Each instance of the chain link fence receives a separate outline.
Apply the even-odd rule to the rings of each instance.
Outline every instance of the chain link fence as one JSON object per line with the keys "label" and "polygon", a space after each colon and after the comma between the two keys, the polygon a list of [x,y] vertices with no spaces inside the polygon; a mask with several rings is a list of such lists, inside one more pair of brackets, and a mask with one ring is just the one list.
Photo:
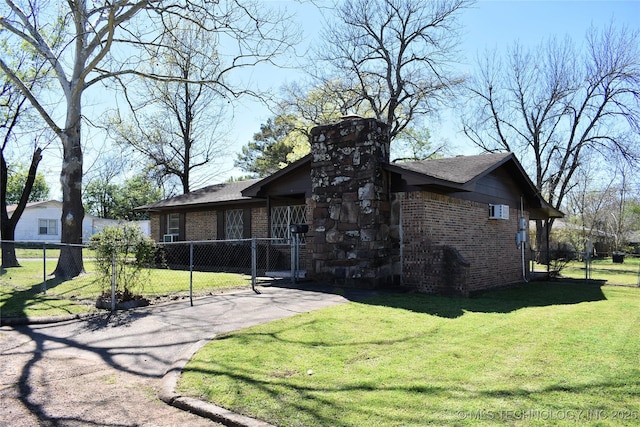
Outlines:
{"label": "chain link fence", "polygon": [[[259,293],[256,286],[269,284],[279,280],[293,281],[301,275],[298,265],[304,265],[298,258],[306,252],[300,250],[298,238],[284,245],[279,239],[255,239],[159,243],[152,261],[142,269],[133,292],[151,301],[156,300],[189,298],[193,305],[193,297],[211,294],[234,288],[250,288]],[[95,253],[88,245],[74,245],[82,247],[82,261],[85,272],[70,280],[57,279],[52,274],[56,268],[61,250],[66,245],[48,242],[4,242],[3,258],[0,282],[5,291],[23,289],[74,300],[91,301],[106,295],[114,302],[113,294],[119,289],[119,276],[115,273],[121,266],[113,266],[113,275],[109,277],[99,273]],[[5,257],[9,248],[13,251],[18,266],[9,266],[6,261],[11,261],[11,257]],[[123,264],[132,261],[124,259]]]}
{"label": "chain link fence", "polygon": [[604,281],[608,284],[634,286],[640,287],[640,254],[620,252],[602,253],[569,250],[564,247],[547,251],[538,251],[532,250],[531,263],[531,274],[546,274],[549,278],[566,277],[564,278]]}

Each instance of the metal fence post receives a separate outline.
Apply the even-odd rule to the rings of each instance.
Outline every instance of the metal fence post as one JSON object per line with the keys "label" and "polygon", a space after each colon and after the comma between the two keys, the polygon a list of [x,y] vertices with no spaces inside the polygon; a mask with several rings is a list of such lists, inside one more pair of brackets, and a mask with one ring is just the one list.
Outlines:
{"label": "metal fence post", "polygon": [[299,260],[300,240],[300,234],[296,232],[295,237],[295,278],[296,282],[297,282],[299,274]]}
{"label": "metal fence post", "polygon": [[42,290],[43,294],[46,294],[47,290],[47,285],[46,280],[47,282],[46,275],[46,243],[43,243],[43,279]]}
{"label": "metal fence post", "polygon": [[252,290],[257,294],[261,293],[256,289],[257,275],[257,249],[256,238],[252,236],[251,243],[251,284]]}
{"label": "metal fence post", "polygon": [[116,253],[114,252],[112,255],[112,269],[111,292],[111,311],[114,312],[116,311],[116,298],[117,276]]}
{"label": "metal fence post", "polygon": [[588,282],[591,278],[591,257],[593,249],[592,245],[591,240],[587,240],[585,247],[585,281]]}
{"label": "metal fence post", "polygon": [[295,285],[296,281],[295,274],[296,274],[295,267],[295,257],[296,259],[295,250],[295,238],[296,234],[292,233],[291,238],[291,250],[290,248],[291,256],[291,283]]}
{"label": "metal fence post", "polygon": [[189,261],[190,268],[189,266],[190,272],[189,284],[190,294],[190,306],[193,306],[193,277],[194,255],[194,244],[192,240],[189,247],[190,249],[190,263]]}

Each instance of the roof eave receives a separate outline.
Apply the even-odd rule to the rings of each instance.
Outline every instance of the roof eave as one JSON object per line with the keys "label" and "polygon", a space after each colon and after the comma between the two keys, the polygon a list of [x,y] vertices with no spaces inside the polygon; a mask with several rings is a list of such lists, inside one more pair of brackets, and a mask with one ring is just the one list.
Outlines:
{"label": "roof eave", "polygon": [[192,209],[197,209],[214,206],[222,206],[255,203],[265,200],[261,198],[243,198],[241,199],[236,199],[217,201],[202,202],[189,204],[174,204],[162,206],[158,206],[148,205],[134,208],[134,211],[156,213],[166,211]]}
{"label": "roof eave", "polygon": [[548,205],[538,208],[529,208],[530,216],[529,220],[545,220],[553,218],[557,219],[565,217],[564,213]]}
{"label": "roof eave", "polygon": [[458,183],[433,177],[417,171],[409,170],[393,164],[386,164],[382,167],[389,172],[397,174],[405,181],[408,186],[425,187],[436,187],[440,189],[452,191],[465,192],[473,191],[476,183]]}
{"label": "roof eave", "polygon": [[263,187],[273,182],[283,176],[303,166],[307,163],[310,163],[312,158],[312,154],[309,154],[283,168],[246,188],[240,192],[243,196],[253,198],[258,197]]}

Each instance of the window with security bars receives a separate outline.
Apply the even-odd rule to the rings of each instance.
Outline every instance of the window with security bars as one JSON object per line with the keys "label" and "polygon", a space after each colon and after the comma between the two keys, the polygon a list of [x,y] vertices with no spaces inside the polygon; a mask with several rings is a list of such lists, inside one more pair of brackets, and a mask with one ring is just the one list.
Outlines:
{"label": "window with security bars", "polygon": [[[282,206],[272,207],[271,212],[271,236],[276,239],[279,239],[274,244],[289,244],[291,238],[290,227],[291,224],[302,224],[306,223],[306,217],[305,213],[306,209],[306,205],[296,205],[292,206]],[[305,244],[305,236],[300,234],[300,243]]]}
{"label": "window with security bars", "polygon": [[243,238],[243,230],[244,226],[243,221],[243,210],[239,209],[233,210],[225,210],[225,239],[230,240],[235,240]]}

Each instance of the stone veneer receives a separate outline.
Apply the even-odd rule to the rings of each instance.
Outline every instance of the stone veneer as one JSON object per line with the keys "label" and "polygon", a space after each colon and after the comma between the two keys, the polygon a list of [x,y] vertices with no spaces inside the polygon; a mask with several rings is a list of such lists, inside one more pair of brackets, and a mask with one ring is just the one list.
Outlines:
{"label": "stone veneer", "polygon": [[390,284],[393,280],[393,268],[392,261],[393,245],[390,236],[390,221],[391,213],[388,178],[381,165],[389,162],[389,133],[385,124],[374,119],[365,119],[357,117],[348,117],[336,124],[316,127],[311,130],[311,146],[312,160],[311,167],[312,195],[310,202],[312,214],[311,237],[307,250],[311,256],[311,276],[317,279],[351,286],[374,287]]}

